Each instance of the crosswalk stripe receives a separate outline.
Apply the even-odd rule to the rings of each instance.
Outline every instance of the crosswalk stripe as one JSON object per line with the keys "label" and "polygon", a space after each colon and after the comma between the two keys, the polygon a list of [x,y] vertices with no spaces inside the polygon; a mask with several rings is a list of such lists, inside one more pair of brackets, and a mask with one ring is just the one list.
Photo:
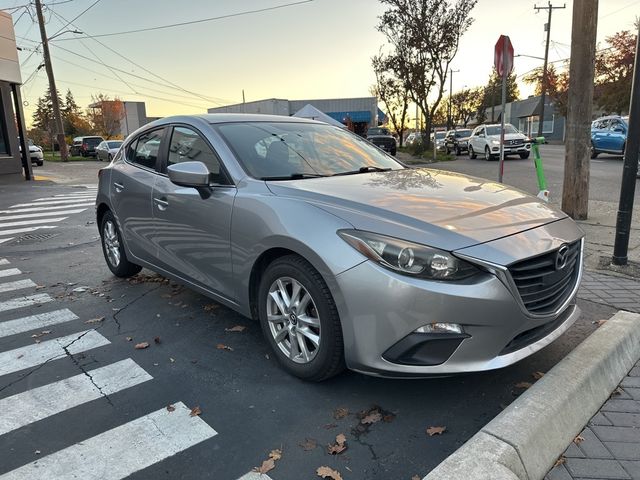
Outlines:
{"label": "crosswalk stripe", "polygon": [[72,214],[79,213],[86,210],[86,207],[81,209],[65,210],[58,211],[33,213],[22,214],[0,217],[0,221],[16,220],[28,218],[49,217],[59,215],[68,215]]}
{"label": "crosswalk stripe", "polygon": [[[29,227],[17,229],[4,230],[0,230],[0,236],[13,235],[23,233],[32,232],[41,229],[53,229],[57,226],[43,225],[41,226]],[[11,240],[12,239],[3,239],[5,240],[0,239],[0,243]]]}
{"label": "crosswalk stripe", "polygon": [[54,453],[0,476],[0,480],[31,480],[35,478],[45,478],[49,480],[66,480],[70,478],[81,478],[107,480],[119,480],[189,448],[218,434],[198,416],[190,416],[190,409],[181,402],[176,402],[174,411],[169,412],[166,407]]}
{"label": "crosswalk stripe", "polygon": [[11,227],[17,227],[30,225],[34,225],[51,222],[59,222],[69,217],[57,217],[51,218],[33,219],[13,222],[3,223],[2,222],[3,219],[0,216],[0,228]]}
{"label": "crosswalk stripe", "polygon": [[10,262],[6,259],[0,259],[0,265],[8,265]]}
{"label": "crosswalk stripe", "polygon": [[76,195],[72,196],[65,196],[61,197],[57,196],[53,197],[49,197],[39,198],[32,201],[36,202],[44,202],[66,200],[76,200],[81,199],[88,200],[95,199],[95,195]]}
{"label": "crosswalk stripe", "polygon": [[66,322],[80,318],[68,309],[62,309],[54,311],[38,314],[12,320],[0,322],[0,338],[1,338],[33,330],[39,329]]}
{"label": "crosswalk stripe", "polygon": [[48,201],[40,203],[34,202],[36,203],[28,203],[12,205],[10,208],[27,207],[36,207],[40,205],[60,205],[72,203],[76,203],[79,201],[76,199],[68,199],[66,200],[58,200]]}
{"label": "crosswalk stripe", "polygon": [[13,236],[12,238],[8,238],[0,239],[0,244],[13,240]]}
{"label": "crosswalk stripe", "polygon": [[0,293],[8,292],[21,289],[33,287],[37,286],[32,280],[28,279],[24,280],[20,280],[11,282],[0,283]]}
{"label": "crosswalk stripe", "polygon": [[80,197],[93,195],[95,198],[95,196],[94,192],[89,192],[85,193],[76,193],[60,194],[54,195],[54,198],[58,198],[69,197],[71,198],[76,197]]}
{"label": "crosswalk stripe", "polygon": [[263,474],[256,472],[250,472],[237,479],[238,480],[271,480],[273,479],[266,474]]}
{"label": "crosswalk stripe", "polygon": [[15,268],[11,268],[11,269],[0,270],[0,278],[5,277],[7,277],[21,274],[22,273],[19,269]]}
{"label": "crosswalk stripe", "polygon": [[39,305],[53,301],[53,298],[46,294],[34,294],[36,295],[25,296],[14,298],[8,301],[0,302],[0,312],[2,312],[16,309],[34,305]]}
{"label": "crosswalk stripe", "polygon": [[90,202],[81,202],[79,199],[78,203],[60,205],[48,207],[37,207],[18,209],[0,210],[0,214],[10,214],[19,213],[36,212],[56,210],[74,208],[87,207],[96,203],[92,201]]}
{"label": "crosswalk stripe", "polygon": [[[1,435],[77,406],[118,392],[153,379],[149,374],[131,359],[127,359],[59,381],[21,393],[0,400],[0,410],[2,414],[0,418],[0,435]],[[49,478],[45,475],[37,478]]]}
{"label": "crosswalk stripe", "polygon": [[109,344],[111,342],[94,330],[85,331],[27,346],[0,353],[0,376],[36,366],[46,362],[66,357],[67,353],[74,354]]}

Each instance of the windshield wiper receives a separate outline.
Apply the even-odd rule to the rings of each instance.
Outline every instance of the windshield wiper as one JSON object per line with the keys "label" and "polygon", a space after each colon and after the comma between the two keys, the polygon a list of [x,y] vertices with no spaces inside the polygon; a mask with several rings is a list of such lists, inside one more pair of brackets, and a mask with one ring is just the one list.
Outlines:
{"label": "windshield wiper", "polygon": [[343,172],[338,173],[331,175],[334,176],[351,175],[370,172],[383,172],[393,170],[390,168],[386,168],[368,165],[361,167],[357,170]]}
{"label": "windshield wiper", "polygon": [[292,180],[308,178],[326,177],[326,175],[314,173],[305,173],[297,172],[289,175],[275,176],[268,176],[260,177],[260,180]]}

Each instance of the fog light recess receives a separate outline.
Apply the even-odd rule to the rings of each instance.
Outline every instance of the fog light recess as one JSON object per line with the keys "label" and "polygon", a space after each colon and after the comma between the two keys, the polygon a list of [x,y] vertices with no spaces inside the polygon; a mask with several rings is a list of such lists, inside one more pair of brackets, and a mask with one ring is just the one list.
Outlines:
{"label": "fog light recess", "polygon": [[465,333],[461,325],[452,323],[432,323],[420,327],[415,330],[414,329],[414,333],[455,333],[460,334]]}

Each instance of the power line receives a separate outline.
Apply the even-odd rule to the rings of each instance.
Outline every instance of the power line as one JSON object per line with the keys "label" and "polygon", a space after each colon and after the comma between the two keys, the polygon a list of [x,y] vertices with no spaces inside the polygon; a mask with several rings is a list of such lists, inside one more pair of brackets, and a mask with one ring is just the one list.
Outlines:
{"label": "power line", "polygon": [[[50,36],[53,37],[63,31],[69,25],[79,18],[101,1],[102,0],[95,0],[92,4],[75,17],[60,29],[52,35]],[[53,13],[53,10],[49,9],[52,13]]]}
{"label": "power line", "polygon": [[[290,7],[312,2],[315,0],[304,0],[300,1],[263,8],[235,13],[202,19],[152,27],[116,32],[94,35],[92,38],[104,37],[129,34],[152,31],[183,26],[213,21],[264,12]],[[59,39],[58,41],[68,41],[75,40],[74,38]]]}

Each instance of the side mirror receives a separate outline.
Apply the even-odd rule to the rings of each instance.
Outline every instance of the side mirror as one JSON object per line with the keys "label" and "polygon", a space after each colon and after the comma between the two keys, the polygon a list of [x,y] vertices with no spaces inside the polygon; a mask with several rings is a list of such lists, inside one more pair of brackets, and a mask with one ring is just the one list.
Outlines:
{"label": "side mirror", "polygon": [[168,167],[168,175],[171,182],[179,186],[187,187],[200,188],[209,187],[209,182],[210,172],[204,163],[197,161],[191,161],[174,164]]}

